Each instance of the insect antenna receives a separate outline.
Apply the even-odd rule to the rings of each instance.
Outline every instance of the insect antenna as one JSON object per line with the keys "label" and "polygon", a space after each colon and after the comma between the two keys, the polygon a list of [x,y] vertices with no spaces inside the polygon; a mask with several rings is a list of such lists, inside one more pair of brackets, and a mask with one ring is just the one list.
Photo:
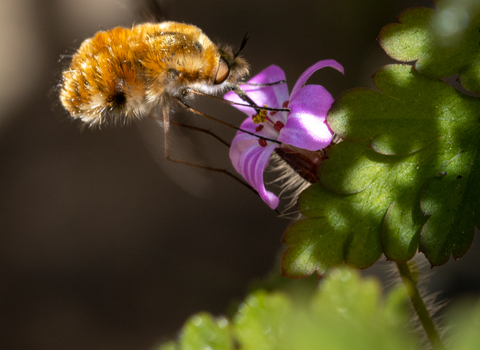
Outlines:
{"label": "insect antenna", "polygon": [[248,36],[248,32],[247,32],[242,40],[240,47],[237,51],[237,53],[236,51],[233,56],[235,59],[244,48],[249,38]]}

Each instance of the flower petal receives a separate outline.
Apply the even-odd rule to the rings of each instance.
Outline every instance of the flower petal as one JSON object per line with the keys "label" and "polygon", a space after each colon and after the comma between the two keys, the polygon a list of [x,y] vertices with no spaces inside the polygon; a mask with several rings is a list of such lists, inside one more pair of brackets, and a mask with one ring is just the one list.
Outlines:
{"label": "flower petal", "polygon": [[300,77],[297,81],[294,87],[290,96],[290,101],[296,98],[296,94],[314,72],[325,67],[331,67],[338,70],[343,74],[344,72],[343,66],[334,60],[323,60],[318,62],[312,66],[307,69]]}
{"label": "flower petal", "polygon": [[[278,205],[279,201],[278,197],[271,192],[266,190],[263,179],[263,174],[265,169],[269,162],[270,156],[273,151],[278,145],[276,144],[269,144],[265,147],[260,146],[257,139],[239,153],[232,147],[230,150],[230,157],[233,164],[238,166],[237,170],[245,179],[258,193],[262,199],[271,209],[275,209]],[[237,157],[237,159],[232,159]]]}
{"label": "flower petal", "polygon": [[292,99],[289,105],[291,109],[291,113],[288,117],[285,127],[281,129],[278,139],[279,141],[301,148],[314,151],[324,148],[330,144],[332,139],[332,133],[325,122],[326,116],[334,100],[328,91],[323,87],[319,85],[306,85],[297,92],[295,99]]}
{"label": "flower petal", "polygon": [[239,163],[243,152],[249,147],[254,144],[258,144],[258,138],[248,134],[242,132],[238,132],[234,138],[231,145],[229,152],[229,156],[232,163],[236,171],[240,173],[240,169],[241,167]]}
{"label": "flower petal", "polygon": [[[239,167],[238,163],[242,153],[248,147],[252,144],[257,144],[258,146],[259,137],[246,133],[242,131],[238,131],[232,141],[230,148],[230,158],[235,169],[239,172]],[[258,124],[254,124],[251,118],[246,118],[240,127],[243,130],[251,132],[257,135],[265,137],[271,139],[275,139],[278,137],[278,133],[271,128],[267,128],[263,127],[261,131],[257,131]]]}
{"label": "flower petal", "polygon": [[289,106],[291,110],[289,118],[294,114],[301,113],[306,113],[315,115],[322,118],[325,120],[327,114],[334,100],[332,96],[323,86],[317,85],[306,85],[298,91],[296,98],[291,100]]}
{"label": "flower petal", "polygon": [[[288,88],[286,83],[276,85],[260,87],[262,86],[239,85],[258,106],[262,106],[266,105],[270,107],[279,108],[281,107],[283,103],[289,99]],[[277,66],[272,65],[261,72],[248,81],[248,83],[257,84],[265,84],[285,80],[285,74],[282,69]],[[246,104],[237,94],[231,91],[224,95],[224,99],[234,102]],[[249,107],[235,105],[233,106],[250,116],[256,113],[253,108]]]}

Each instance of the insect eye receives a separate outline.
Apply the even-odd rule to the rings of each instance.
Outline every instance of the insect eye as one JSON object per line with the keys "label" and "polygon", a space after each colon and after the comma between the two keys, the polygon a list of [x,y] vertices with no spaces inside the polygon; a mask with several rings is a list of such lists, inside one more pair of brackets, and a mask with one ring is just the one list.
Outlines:
{"label": "insect eye", "polygon": [[220,60],[214,83],[217,84],[219,84],[225,81],[227,78],[229,74],[230,69],[226,61],[222,58],[220,58]]}

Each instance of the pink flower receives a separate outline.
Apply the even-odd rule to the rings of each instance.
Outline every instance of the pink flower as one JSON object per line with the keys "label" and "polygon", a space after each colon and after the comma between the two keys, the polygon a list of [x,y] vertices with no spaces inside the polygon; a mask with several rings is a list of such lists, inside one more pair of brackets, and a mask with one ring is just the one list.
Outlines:
{"label": "pink flower", "polygon": [[[343,73],[343,67],[334,60],[324,60],[313,65],[302,74],[296,83],[290,96],[286,84],[267,86],[242,85],[241,87],[252,100],[260,107],[265,106],[273,108],[290,108],[290,112],[281,111],[277,112],[273,111],[258,115],[252,107],[233,105],[249,116],[242,124],[240,128],[266,138],[279,141],[283,144],[311,151],[317,151],[329,145],[332,140],[332,133],[326,123],[326,115],[334,100],[328,91],[320,85],[309,85],[303,86],[311,75],[318,70],[325,67],[332,67]],[[271,155],[280,144],[265,140],[243,132],[238,131],[232,142],[230,150],[230,158],[234,167],[257,192],[270,208],[274,209],[278,206],[279,198],[271,192],[265,189],[263,174],[269,162]],[[277,66],[271,65],[247,82],[251,84],[266,84],[285,80],[285,73]],[[232,91],[224,95],[225,99],[235,102],[244,103],[244,101]]]}

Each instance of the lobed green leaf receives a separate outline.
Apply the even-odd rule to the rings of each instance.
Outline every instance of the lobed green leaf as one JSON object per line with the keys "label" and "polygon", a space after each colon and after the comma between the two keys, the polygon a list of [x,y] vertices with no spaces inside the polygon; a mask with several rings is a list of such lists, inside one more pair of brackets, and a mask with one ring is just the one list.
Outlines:
{"label": "lobed green leaf", "polygon": [[466,89],[480,94],[480,3],[476,0],[437,0],[437,10],[425,8],[415,8],[409,9],[400,14],[399,19],[400,23],[388,25],[381,30],[379,41],[383,49],[394,59],[405,62],[416,61],[415,68],[420,72],[430,77],[442,78],[460,74],[460,80]]}
{"label": "lobed green leaf", "polygon": [[[230,350],[234,349],[230,334],[229,325],[229,321],[223,317],[216,319],[207,313],[200,313],[191,317],[184,326],[180,336],[179,349],[184,350],[210,349],[221,350]],[[168,349],[176,349],[171,342]]]}
{"label": "lobed green leaf", "polygon": [[448,318],[450,332],[449,337],[450,335],[449,343],[451,344],[450,348],[453,350],[477,350],[480,343],[480,303],[478,300],[473,306],[471,302],[468,303],[464,301],[462,305],[458,305],[449,313]]}
{"label": "lobed green leaf", "polygon": [[285,295],[280,293],[268,294],[264,291],[260,291],[248,296],[244,303],[240,305],[238,312],[234,317],[235,335],[238,343],[242,344],[241,349],[246,350],[273,350],[278,348],[279,339],[285,336],[286,330],[286,320],[292,311],[291,301]]}
{"label": "lobed green leaf", "polygon": [[375,263],[383,253],[390,260],[405,262],[412,258],[419,248],[434,266],[446,263],[451,256],[458,258],[464,255],[471,245],[480,210],[480,182],[478,151],[480,132],[480,100],[461,93],[440,80],[425,77],[407,65],[390,65],[380,69],[374,76],[374,82],[381,91],[354,89],[341,96],[333,105],[328,116],[329,127],[345,140],[330,149],[327,160],[319,168],[320,182],[307,189],[299,198],[298,207],[307,218],[291,225],[285,233],[284,241],[289,247],[283,257],[283,272],[290,277],[304,277],[316,271],[321,274],[344,261],[355,268],[365,268]]}
{"label": "lobed green leaf", "polygon": [[288,350],[292,349],[313,350],[345,350],[349,349],[390,350],[416,349],[416,340],[405,326],[409,318],[405,311],[407,296],[405,288],[395,289],[388,294],[387,300],[382,300],[381,286],[375,279],[362,279],[358,272],[345,268],[333,270],[329,276],[323,280],[313,296],[296,305],[295,300],[282,293],[258,291],[249,295],[239,308],[230,328],[230,340],[220,342],[218,347],[214,347],[212,342],[207,343],[208,339],[217,338],[218,328],[212,318],[204,314],[199,314],[201,319],[206,323],[207,327],[192,327],[191,322],[185,324],[182,334],[192,333],[196,336],[181,336],[179,348],[172,342],[166,344],[160,349],[223,349],[224,344],[235,344],[235,349],[244,350]]}

